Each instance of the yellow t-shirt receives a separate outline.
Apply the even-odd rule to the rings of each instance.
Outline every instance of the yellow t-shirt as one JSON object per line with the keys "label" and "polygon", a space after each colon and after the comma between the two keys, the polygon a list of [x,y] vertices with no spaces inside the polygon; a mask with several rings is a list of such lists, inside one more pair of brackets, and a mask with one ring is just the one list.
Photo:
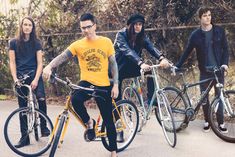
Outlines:
{"label": "yellow t-shirt", "polygon": [[114,48],[111,40],[108,38],[99,35],[97,39],[93,41],[89,41],[85,38],[83,38],[72,43],[67,49],[70,50],[74,57],[75,55],[78,57],[80,69],[81,79],[89,82],[97,86],[109,86],[110,84],[108,74],[108,58],[115,53]]}

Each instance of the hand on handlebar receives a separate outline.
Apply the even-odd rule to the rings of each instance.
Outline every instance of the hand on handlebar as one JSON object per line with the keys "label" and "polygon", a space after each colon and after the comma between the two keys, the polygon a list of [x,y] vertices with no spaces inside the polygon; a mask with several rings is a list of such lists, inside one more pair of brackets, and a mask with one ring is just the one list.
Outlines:
{"label": "hand on handlebar", "polygon": [[20,88],[22,85],[20,81],[21,80],[16,79],[14,83],[14,85],[16,88]]}
{"label": "hand on handlebar", "polygon": [[48,80],[49,80],[52,73],[52,69],[50,65],[47,65],[43,70],[43,78],[47,79]]}
{"label": "hand on handlebar", "polygon": [[144,72],[148,71],[152,70],[151,69],[150,65],[149,65],[145,63],[143,63],[140,67]]}
{"label": "hand on handlebar", "polygon": [[163,68],[167,68],[172,66],[172,62],[171,64],[165,57],[164,60],[163,58],[159,64],[159,66]]}
{"label": "hand on handlebar", "polygon": [[226,65],[222,65],[221,68],[225,71],[229,70],[228,69],[228,66]]}

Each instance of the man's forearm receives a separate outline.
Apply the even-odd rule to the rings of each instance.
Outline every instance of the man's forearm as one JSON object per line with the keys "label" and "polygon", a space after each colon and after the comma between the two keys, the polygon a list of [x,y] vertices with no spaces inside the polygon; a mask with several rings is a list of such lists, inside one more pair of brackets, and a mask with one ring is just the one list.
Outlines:
{"label": "man's forearm", "polygon": [[112,74],[114,84],[118,84],[118,68],[115,57],[113,55],[109,57],[109,64]]}
{"label": "man's forearm", "polygon": [[68,50],[65,51],[52,60],[49,64],[51,68],[56,68],[57,67],[66,61],[70,58],[72,57],[72,53]]}

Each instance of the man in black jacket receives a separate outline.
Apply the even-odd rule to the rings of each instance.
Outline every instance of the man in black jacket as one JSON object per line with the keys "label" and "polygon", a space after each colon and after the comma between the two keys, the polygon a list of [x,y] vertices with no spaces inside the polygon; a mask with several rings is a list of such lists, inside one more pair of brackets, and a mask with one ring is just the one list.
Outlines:
{"label": "man in black jacket", "polygon": [[[141,57],[141,54],[144,47],[152,56],[153,56],[159,60],[162,67],[166,67],[170,65],[167,59],[166,60],[160,51],[156,49],[151,41],[145,36],[144,31],[144,26],[145,20],[143,16],[139,14],[135,14],[131,16],[130,17],[127,22],[127,27],[126,27],[122,29],[117,33],[116,38],[114,42],[114,46],[116,54],[115,55],[118,66],[119,74],[119,95],[117,99],[118,100],[120,100],[122,95],[121,92],[122,85],[122,81],[126,78],[130,78],[140,76],[140,69],[147,71],[150,69],[150,65],[144,63]],[[148,94],[148,100],[151,100],[154,90],[154,83],[152,78],[148,78],[147,80]]]}
{"label": "man in black jacket", "polygon": [[[228,47],[224,29],[211,23],[211,9],[207,7],[203,7],[199,9],[200,27],[194,31],[192,33],[189,39],[186,49],[181,57],[179,61],[176,65],[179,69],[181,67],[194,48],[196,52],[200,73],[200,81],[214,76],[206,70],[216,67],[221,67],[225,70],[229,69],[228,68],[228,60],[229,58]],[[203,104],[203,109],[205,122],[204,127],[204,131],[207,132],[210,130],[210,126],[208,122],[208,116],[209,100],[207,96],[207,100]],[[219,126],[220,131],[226,133],[227,130],[223,122],[223,116],[218,116],[217,119]],[[201,92],[205,91],[208,86],[208,82],[200,85],[200,90]],[[224,73],[219,78],[220,82],[224,84]],[[223,112],[221,108],[221,112]]]}

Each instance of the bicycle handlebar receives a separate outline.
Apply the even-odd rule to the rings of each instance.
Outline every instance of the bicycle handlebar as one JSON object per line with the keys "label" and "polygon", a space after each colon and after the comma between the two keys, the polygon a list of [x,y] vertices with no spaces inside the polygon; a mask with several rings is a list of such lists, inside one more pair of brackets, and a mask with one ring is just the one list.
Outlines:
{"label": "bicycle handlebar", "polygon": [[109,92],[106,90],[99,89],[93,88],[89,88],[80,86],[72,83],[70,79],[67,77],[66,76],[66,81],[61,79],[60,78],[55,75],[57,74],[51,74],[50,81],[48,82],[54,82],[53,79],[57,80],[56,81],[68,86],[72,89],[76,90],[77,89],[81,89],[83,90],[95,92],[105,93]]}
{"label": "bicycle handlebar", "polygon": [[[140,71],[142,81],[144,81],[144,74],[145,72],[142,68]],[[155,64],[157,65],[152,65],[150,66],[151,70],[155,68],[157,68],[161,67],[160,64]],[[169,66],[172,68],[170,69],[174,69],[176,67],[173,65]],[[172,70],[171,70],[171,71],[172,71]]]}
{"label": "bicycle handlebar", "polygon": [[15,88],[19,88],[23,86],[29,87],[27,86],[29,85],[23,83],[30,77],[30,73],[31,74],[35,71],[33,70],[29,71],[29,72],[25,74],[21,74],[16,82],[14,82],[14,86]]}

